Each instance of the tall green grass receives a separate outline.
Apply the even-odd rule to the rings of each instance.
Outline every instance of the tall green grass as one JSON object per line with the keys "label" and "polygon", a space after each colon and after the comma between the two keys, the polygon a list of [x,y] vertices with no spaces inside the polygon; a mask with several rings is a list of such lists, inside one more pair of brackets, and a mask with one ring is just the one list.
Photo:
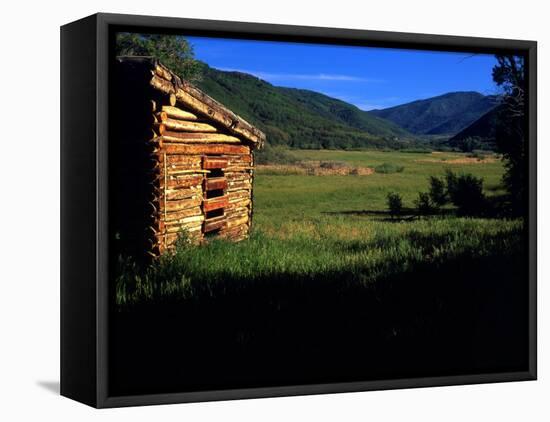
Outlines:
{"label": "tall green grass", "polygon": [[311,280],[311,284],[336,278],[343,288],[346,284],[366,286],[388,276],[409,271],[416,266],[427,264],[437,266],[448,260],[465,260],[513,253],[520,244],[523,222],[457,218],[440,218],[407,222],[395,222],[365,221],[360,227],[349,218],[326,217],[316,220],[289,222],[290,226],[276,235],[257,230],[249,240],[235,244],[221,240],[213,241],[201,247],[180,246],[174,255],[167,255],[144,271],[126,260],[120,260],[116,288],[116,299],[119,306],[148,301],[188,299],[194,296],[222,296],[227,289],[245,289],[251,283],[288,283],[294,280]]}

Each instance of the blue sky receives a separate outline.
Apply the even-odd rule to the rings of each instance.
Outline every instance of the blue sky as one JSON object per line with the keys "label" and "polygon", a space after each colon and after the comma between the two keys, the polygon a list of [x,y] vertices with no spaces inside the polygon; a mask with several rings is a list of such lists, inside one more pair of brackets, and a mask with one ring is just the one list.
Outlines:
{"label": "blue sky", "polygon": [[351,103],[365,110],[389,107],[454,91],[477,91],[483,94],[495,94],[497,90],[491,78],[491,71],[496,61],[493,55],[472,55],[468,53],[431,52],[423,51],[293,43],[224,39],[197,37],[186,37],[193,45],[196,57],[217,69],[241,71],[252,74],[275,85],[313,90]]}

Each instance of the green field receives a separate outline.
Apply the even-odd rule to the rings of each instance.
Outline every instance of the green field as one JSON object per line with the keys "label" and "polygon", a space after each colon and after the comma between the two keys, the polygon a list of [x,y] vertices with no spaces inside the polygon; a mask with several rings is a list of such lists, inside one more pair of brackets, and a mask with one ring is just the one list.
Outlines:
{"label": "green field", "polygon": [[201,247],[184,247],[173,257],[168,257],[149,269],[146,274],[136,274],[126,262],[117,283],[117,301],[122,304],[168,296],[190,297],[204,290],[214,294],[225,291],[224,283],[229,279],[240,286],[260,280],[288,280],[303,277],[313,280],[338,276],[352,283],[370,283],[393,274],[398,274],[420,265],[430,264],[435,268],[450,260],[465,260],[513,253],[520,243],[522,223],[517,220],[462,218],[453,215],[407,218],[394,221],[387,216],[386,196],[389,191],[399,192],[411,213],[417,192],[427,190],[429,175],[442,175],[448,167],[456,172],[467,172],[483,178],[485,193],[489,196],[503,193],[500,183],[503,172],[503,163],[494,157],[491,162],[460,164],[468,156],[458,153],[408,153],[404,152],[299,150],[292,152],[301,160],[342,161],[354,166],[375,167],[385,162],[405,167],[402,172],[386,174],[375,173],[367,176],[323,176],[262,174],[261,168],[255,177],[253,231],[250,239],[238,244],[216,241]]}
{"label": "green field", "polygon": [[[447,167],[484,177],[487,196],[501,194],[502,162],[461,165],[447,162],[465,158],[460,154],[427,154],[388,152],[293,151],[302,160],[348,161],[351,165],[374,167],[384,162],[404,166],[403,172],[357,176],[272,175],[258,167],[254,188],[253,230],[250,239],[237,243],[215,240],[199,247],[182,244],[173,255],[167,254],[146,270],[122,259],[116,272],[116,311],[112,324],[113,376],[118,394],[169,391],[194,391],[207,388],[252,387],[259,385],[282,385],[451,374],[486,373],[503,368],[525,368],[525,341],[524,337],[526,293],[523,221],[492,218],[458,218],[449,211],[423,218],[409,213],[403,218],[391,220],[386,213],[385,197],[388,191],[400,191],[408,208],[419,190],[427,190],[427,176],[444,172]],[[419,161],[436,157],[438,162]]]}
{"label": "green field", "polygon": [[[416,153],[365,151],[357,151],[302,150],[292,152],[301,160],[334,161],[342,161],[354,166],[370,167],[374,168],[384,163],[389,163],[404,166],[404,170],[400,173],[386,174],[374,174],[367,176],[283,176],[263,175],[260,170],[255,180],[254,207],[256,227],[263,230],[280,229],[295,221],[318,221],[328,212],[371,211],[386,211],[386,194],[391,191],[398,192],[403,196],[404,206],[413,207],[413,202],[419,191],[426,191],[428,187],[428,177],[432,175],[443,175],[446,169],[473,174],[484,179],[484,185],[487,195],[502,194],[501,183],[503,165],[500,160],[484,164],[448,164],[446,162],[465,158],[465,154],[457,153]],[[362,224],[373,218],[360,218],[350,217],[345,219],[351,224]],[[328,224],[335,223],[342,220],[333,217],[324,222]],[[425,162],[432,159],[437,162]]]}

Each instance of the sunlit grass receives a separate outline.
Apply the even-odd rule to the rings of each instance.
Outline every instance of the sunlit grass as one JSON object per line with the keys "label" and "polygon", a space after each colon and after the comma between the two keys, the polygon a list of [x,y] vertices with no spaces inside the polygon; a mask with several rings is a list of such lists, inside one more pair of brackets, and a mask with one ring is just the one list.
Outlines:
{"label": "sunlit grass", "polygon": [[[121,260],[116,282],[117,302],[122,305],[148,300],[187,298],[222,295],[229,289],[244,289],[252,283],[283,283],[326,282],[367,286],[391,275],[409,271],[420,265],[430,265],[435,268],[449,260],[465,261],[492,256],[508,256],[520,249],[523,224],[520,220],[458,218],[453,215],[390,221],[385,214],[387,192],[394,191],[402,194],[405,207],[410,207],[418,192],[427,189],[429,175],[441,175],[447,167],[444,163],[418,162],[419,157],[432,154],[389,152],[295,151],[299,159],[347,161],[355,165],[374,167],[388,161],[405,168],[403,172],[357,176],[258,175],[255,180],[253,233],[250,239],[236,244],[223,241],[214,241],[202,247],[181,247],[174,256],[166,256],[147,269],[139,269],[127,260]],[[496,161],[477,165],[452,165],[453,171],[465,171],[484,178],[487,195],[497,195],[501,190],[502,162]],[[437,154],[438,158],[456,159],[457,153]]]}

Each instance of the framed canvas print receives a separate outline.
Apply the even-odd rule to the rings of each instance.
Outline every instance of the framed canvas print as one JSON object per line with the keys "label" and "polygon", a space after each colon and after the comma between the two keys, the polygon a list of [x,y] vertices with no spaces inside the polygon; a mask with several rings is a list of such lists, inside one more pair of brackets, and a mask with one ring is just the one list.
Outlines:
{"label": "framed canvas print", "polygon": [[61,394],[96,407],[105,407],[536,379],[536,42],[108,14],[95,14],[61,28],[61,246]]}

